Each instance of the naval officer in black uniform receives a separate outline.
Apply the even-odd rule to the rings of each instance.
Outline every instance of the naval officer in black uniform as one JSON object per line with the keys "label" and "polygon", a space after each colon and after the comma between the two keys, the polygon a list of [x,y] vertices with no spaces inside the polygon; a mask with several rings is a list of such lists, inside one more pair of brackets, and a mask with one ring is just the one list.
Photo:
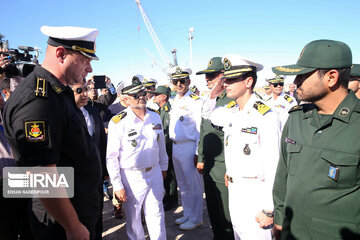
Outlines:
{"label": "naval officer in black uniform", "polygon": [[[76,106],[73,93],[69,85],[81,82],[92,70],[90,62],[94,59],[98,59],[95,53],[95,39],[98,34],[98,30],[94,29],[74,27],[54,27],[42,26],[41,31],[49,37],[45,58],[41,66],[36,66],[34,70],[15,90],[5,109],[4,118],[6,135],[13,149],[16,162],[20,166],[47,166],[54,167],[59,166],[74,167],[74,198],[51,198],[33,199],[31,205],[30,222],[35,239],[94,239],[95,227],[101,213],[100,209],[101,199],[98,188],[101,184],[101,169],[100,156],[95,144],[88,132],[84,117],[80,109]],[[36,135],[32,129],[34,128],[38,129]]]}

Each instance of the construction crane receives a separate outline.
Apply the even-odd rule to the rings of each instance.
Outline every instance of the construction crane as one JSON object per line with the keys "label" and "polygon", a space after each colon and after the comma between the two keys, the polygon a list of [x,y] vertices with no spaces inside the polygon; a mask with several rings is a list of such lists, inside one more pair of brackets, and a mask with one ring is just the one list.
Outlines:
{"label": "construction crane", "polygon": [[[140,2],[140,0],[135,0],[136,3],[139,8],[140,11],[145,24],[157,49],[158,52],[164,64],[167,68],[169,68],[173,66],[170,61],[159,39],[148,18]],[[161,68],[162,70],[164,69],[162,68]]]}

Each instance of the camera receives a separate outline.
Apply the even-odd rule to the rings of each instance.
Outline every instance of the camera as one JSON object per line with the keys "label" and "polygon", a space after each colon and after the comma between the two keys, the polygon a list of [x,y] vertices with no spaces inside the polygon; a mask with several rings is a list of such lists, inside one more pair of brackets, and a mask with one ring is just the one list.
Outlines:
{"label": "camera", "polygon": [[[19,46],[18,49],[9,49],[8,52],[0,52],[0,54],[6,55],[11,60],[10,65],[3,69],[6,75],[6,77],[10,77],[17,76],[25,77],[32,72],[36,64],[38,64],[38,50],[32,47],[24,46]],[[35,56],[30,54],[31,50],[36,52]]]}
{"label": "camera", "polygon": [[[0,47],[8,51],[0,52],[0,53],[6,56],[11,60],[9,65],[4,69],[0,68],[0,73],[5,72],[6,77],[11,77],[18,76],[25,77],[32,72],[36,64],[38,64],[38,58],[39,54],[38,49],[32,47],[26,46],[19,46],[18,49],[8,49],[8,41],[3,41],[1,38],[5,36],[0,34]],[[35,51],[35,56],[29,53]]]}

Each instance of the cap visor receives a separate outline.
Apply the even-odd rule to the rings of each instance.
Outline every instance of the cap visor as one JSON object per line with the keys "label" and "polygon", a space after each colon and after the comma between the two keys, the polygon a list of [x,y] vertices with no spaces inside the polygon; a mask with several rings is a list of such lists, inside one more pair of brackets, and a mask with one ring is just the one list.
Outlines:
{"label": "cap visor", "polygon": [[204,74],[208,73],[212,73],[217,72],[222,70],[211,69],[209,70],[205,69],[207,70],[203,70],[196,73],[196,75]]}
{"label": "cap visor", "polygon": [[299,75],[308,73],[316,70],[318,68],[311,68],[295,65],[297,64],[292,64],[294,65],[290,65],[273,67],[272,70],[275,74],[280,75]]}
{"label": "cap visor", "polygon": [[99,60],[99,59],[95,54],[83,52],[84,51],[80,51],[83,55],[87,57],[92,59],[93,60]]}

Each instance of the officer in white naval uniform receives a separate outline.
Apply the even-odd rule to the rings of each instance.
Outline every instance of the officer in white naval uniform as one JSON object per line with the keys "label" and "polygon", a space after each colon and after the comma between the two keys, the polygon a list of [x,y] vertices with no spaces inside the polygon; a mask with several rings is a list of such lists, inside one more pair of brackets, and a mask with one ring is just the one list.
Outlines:
{"label": "officer in white naval uniform", "polygon": [[195,228],[203,223],[203,188],[200,176],[194,164],[194,158],[198,144],[201,120],[201,112],[203,101],[196,95],[189,90],[190,80],[189,75],[193,72],[188,68],[183,68],[178,66],[170,69],[171,79],[177,94],[171,103],[172,107],[170,114],[169,134],[170,138],[173,142],[173,163],[177,182],[180,190],[183,209],[183,216],[174,222],[179,225],[181,230],[190,230]]}
{"label": "officer in white naval uniform", "polygon": [[[273,222],[272,188],[279,155],[280,128],[277,116],[272,110],[259,99],[253,91],[257,78],[256,72],[262,69],[262,65],[236,55],[223,56],[225,72],[223,77],[215,86],[209,94],[209,99],[204,103],[203,112],[203,117],[211,120],[214,125],[221,127],[224,132],[224,142],[226,171],[225,180],[229,190],[229,208],[234,231],[235,239],[247,240],[262,239],[272,240],[271,229]],[[215,109],[216,97],[222,93],[226,88],[227,96],[235,100],[224,106]]]}
{"label": "officer in white naval uniform", "polygon": [[281,76],[276,76],[276,77],[268,79],[267,81],[272,92],[272,93],[271,97],[267,100],[267,104],[277,113],[280,121],[281,126],[281,130],[282,130],[287,120],[289,114],[288,113],[291,108],[297,105],[297,102],[295,98],[283,92],[284,80],[285,79]]}
{"label": "officer in white naval uniform", "polygon": [[107,158],[107,167],[115,195],[122,201],[124,201],[124,207],[127,220],[126,229],[128,237],[132,240],[139,239],[145,239],[144,232],[141,221],[141,208],[143,207],[146,222],[149,233],[151,239],[166,239],[165,220],[162,200],[164,195],[163,178],[166,174],[168,163],[168,159],[166,151],[163,130],[160,116],[156,113],[147,109],[146,104],[144,87],[141,81],[143,78],[140,74],[133,77],[129,83],[125,83],[122,92],[124,96],[124,100],[129,107],[113,117],[109,124],[108,131]]}
{"label": "officer in white naval uniform", "polygon": [[147,93],[146,98],[147,102],[146,104],[147,108],[149,108],[157,111],[160,109],[158,105],[154,102],[154,94],[150,93],[151,92],[155,92],[157,83],[157,80],[152,78],[146,77],[144,77],[144,79],[143,84],[145,88]]}

